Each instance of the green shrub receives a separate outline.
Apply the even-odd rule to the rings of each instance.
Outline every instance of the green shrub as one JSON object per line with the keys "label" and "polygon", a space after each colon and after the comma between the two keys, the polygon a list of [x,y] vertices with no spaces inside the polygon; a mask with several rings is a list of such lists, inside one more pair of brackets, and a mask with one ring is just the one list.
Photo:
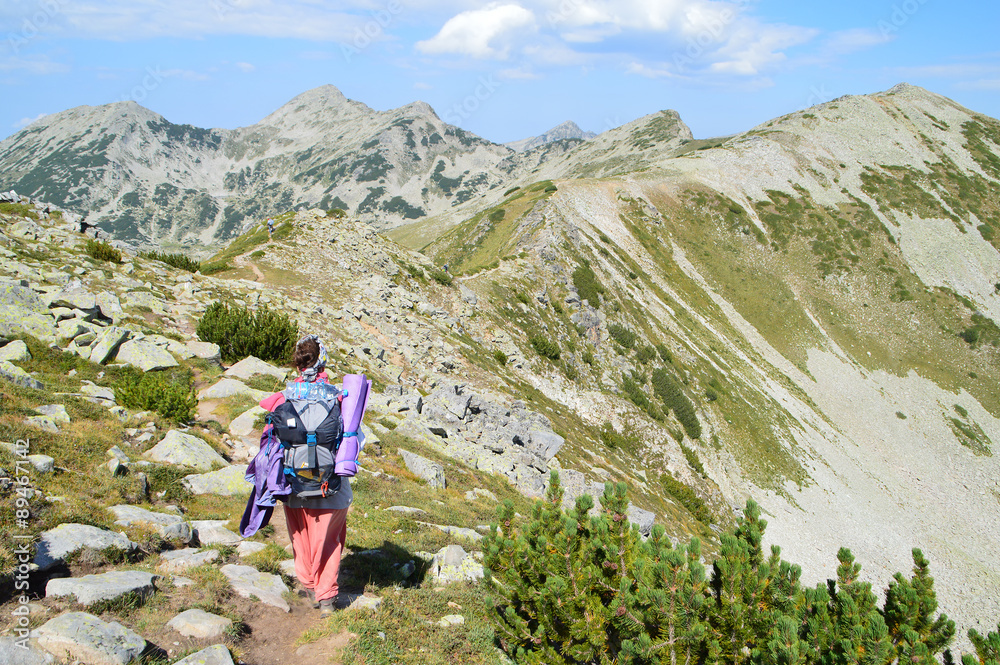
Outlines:
{"label": "green shrub", "polygon": [[547,338],[540,334],[534,334],[528,339],[536,353],[551,360],[558,360],[560,357],[560,348],[555,341]]}
{"label": "green shrub", "polygon": [[602,232],[600,233],[599,234],[599,239],[604,243],[611,243],[611,239],[604,233]]}
{"label": "green shrub", "polygon": [[106,261],[118,264],[122,263],[122,257],[121,252],[105,242],[92,239],[87,239],[85,246],[85,250],[87,254],[96,260],[102,261]]}
{"label": "green shrub", "polygon": [[617,431],[610,422],[605,422],[599,432],[599,436],[602,443],[610,449],[622,450],[628,452],[634,452],[638,446],[638,442],[635,437]]}
{"label": "green shrub", "polygon": [[498,349],[493,351],[493,357],[501,366],[505,366],[507,364],[508,358],[506,354],[502,351]]}
{"label": "green shrub", "polygon": [[663,402],[666,408],[672,410],[690,438],[696,439],[701,436],[701,426],[692,403],[673,376],[666,369],[658,368],[653,371],[652,382],[654,392]]}
{"label": "green shrub", "polygon": [[489,221],[495,224],[500,222],[504,219],[506,210],[503,208],[498,208],[490,213],[488,216]]}
{"label": "green shrub", "polygon": [[696,452],[693,448],[685,445],[682,441],[678,441],[681,449],[689,466],[700,475],[704,478],[708,478],[703,466]]}
{"label": "green shrub", "polygon": [[452,276],[447,272],[443,270],[430,270],[430,277],[443,286],[451,286],[453,282]]}
{"label": "green shrub", "polygon": [[515,297],[517,301],[523,303],[521,304],[530,305],[531,301],[527,295],[519,291],[515,291]]}
{"label": "green shrub", "polygon": [[636,342],[637,336],[634,332],[627,328],[618,324],[610,324],[607,328],[612,339],[626,349],[632,349]]}
{"label": "green shrub", "polygon": [[277,313],[264,306],[254,312],[243,306],[214,302],[206,310],[199,322],[196,331],[201,340],[218,344],[225,362],[235,362],[252,355],[266,361],[289,362],[298,334],[298,326],[284,314]]}
{"label": "green shrub", "polygon": [[558,189],[556,185],[553,184],[548,186],[544,189],[544,193],[553,193],[557,191]]}
{"label": "green shrub", "polygon": [[581,265],[576,268],[572,274],[572,279],[577,291],[578,295],[581,300],[587,300],[592,307],[599,308],[600,300],[600,295],[605,293],[605,289],[590,266],[589,262],[585,261]]}
{"label": "green shrub", "polygon": [[337,219],[343,218],[347,216],[347,211],[341,208],[334,208],[326,211],[327,217]]}
{"label": "green shrub", "polygon": [[521,189],[520,186],[515,186],[511,188],[504,192],[503,196],[506,197]]}
{"label": "green shrub", "polygon": [[[928,561],[919,549],[912,550],[913,576],[894,575],[881,603],[870,582],[859,580],[861,569],[848,549],[840,548],[836,580],[824,581],[811,588],[802,585],[800,567],[782,559],[778,545],[764,546],[766,523],[756,502],[748,501],[735,529],[720,534],[718,553],[709,572],[703,563],[699,539],[674,545],[662,525],[655,525],[647,541],[627,518],[628,498],[625,483],[606,484],[597,516],[587,515],[595,503],[590,496],[580,496],[571,511],[562,510],[563,491],[555,472],[543,500],[536,501],[527,517],[517,516],[510,500],[498,509],[498,518],[483,542],[485,583],[491,594],[491,613],[499,646],[515,664],[578,665],[584,663],[615,663],[635,665],[750,665],[820,665],[826,663],[935,663],[954,635],[955,623],[939,613]],[[1000,635],[968,633],[979,657],[965,656],[964,665],[992,662],[1000,648]],[[698,508],[693,494],[664,479],[665,489],[674,489]]]}
{"label": "green shrub", "polygon": [[673,359],[672,353],[670,351],[665,345],[661,343],[656,345],[655,347],[660,358],[666,363],[672,363]]}
{"label": "green shrub", "polygon": [[637,353],[637,359],[641,364],[646,365],[654,359],[656,358],[656,350],[651,346],[647,346],[640,347]]}
{"label": "green shrub", "polygon": [[711,512],[690,486],[676,479],[668,471],[661,475],[661,483],[666,492],[683,506],[699,521],[705,524],[711,524],[715,521]]}
{"label": "green shrub", "polygon": [[217,261],[210,263],[205,263],[201,265],[201,274],[207,276],[234,269],[232,265],[225,261]]}
{"label": "green shrub", "polygon": [[131,409],[150,410],[155,411],[165,418],[180,423],[186,423],[194,419],[198,402],[193,390],[193,384],[189,373],[173,372],[142,372],[134,368],[123,368],[119,379],[113,388],[117,399],[123,406]]}
{"label": "green shrub", "polygon": [[0,214],[14,215],[22,217],[26,217],[35,220],[39,219],[37,212],[29,204],[4,202],[0,204]]}
{"label": "green shrub", "polygon": [[705,396],[708,401],[714,401],[718,400],[719,396],[718,392],[714,388],[708,387],[705,392]]}
{"label": "green shrub", "polygon": [[201,269],[201,263],[179,253],[170,254],[155,252],[144,252],[139,255],[142,257],[148,259],[160,261],[173,267],[195,273]]}
{"label": "green shrub", "polygon": [[264,255],[265,257],[265,252],[262,248],[261,250],[256,250],[250,254],[250,257],[254,259],[258,259],[263,257]]}
{"label": "green shrub", "polygon": [[995,236],[995,229],[991,225],[987,224],[980,224],[977,228],[984,240],[988,241],[992,241]]}
{"label": "green shrub", "polygon": [[581,360],[588,365],[593,366],[595,361],[593,353],[589,349],[582,352],[581,356]]}
{"label": "green shrub", "polygon": [[568,362],[563,362],[563,372],[567,379],[571,381],[575,381],[579,376],[579,371],[576,366]]}

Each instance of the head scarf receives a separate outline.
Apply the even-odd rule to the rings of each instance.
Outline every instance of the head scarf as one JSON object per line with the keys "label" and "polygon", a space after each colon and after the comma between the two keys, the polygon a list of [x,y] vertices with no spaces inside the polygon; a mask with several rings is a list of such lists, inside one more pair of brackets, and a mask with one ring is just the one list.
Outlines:
{"label": "head scarf", "polygon": [[303,336],[296,344],[297,347],[306,342],[314,339],[318,343],[319,349],[319,353],[316,362],[309,368],[299,371],[306,382],[314,382],[319,374],[327,364],[328,360],[327,350],[318,336],[314,334]]}

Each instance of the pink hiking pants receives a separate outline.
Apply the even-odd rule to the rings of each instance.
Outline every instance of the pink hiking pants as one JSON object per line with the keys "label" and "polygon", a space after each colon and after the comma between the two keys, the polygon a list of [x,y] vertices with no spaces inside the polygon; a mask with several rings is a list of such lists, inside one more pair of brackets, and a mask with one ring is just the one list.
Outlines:
{"label": "pink hiking pants", "polygon": [[301,586],[314,590],[316,601],[334,598],[338,595],[338,576],[347,529],[346,524],[348,509],[326,509],[292,508],[285,506],[284,510],[288,531],[292,541],[296,574]]}

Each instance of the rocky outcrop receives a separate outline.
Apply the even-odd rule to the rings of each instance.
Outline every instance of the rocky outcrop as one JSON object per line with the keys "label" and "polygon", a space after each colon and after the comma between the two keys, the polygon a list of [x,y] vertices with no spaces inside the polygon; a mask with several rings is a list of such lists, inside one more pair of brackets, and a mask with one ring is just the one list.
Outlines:
{"label": "rocky outcrop", "polygon": [[52,619],[37,629],[36,634],[39,645],[59,658],[69,658],[93,665],[126,665],[139,657],[146,648],[146,640],[134,632],[116,622],[106,622],[95,616],[82,612],[70,612]]}
{"label": "rocky outcrop", "polygon": [[227,466],[226,460],[203,439],[172,429],[158,444],[146,452],[145,456],[152,461],[180,466],[186,466],[205,471],[211,471],[214,467]]}
{"label": "rocky outcrop", "polygon": [[126,551],[130,551],[136,548],[136,544],[130,541],[124,534],[116,533],[88,525],[76,524],[62,524],[52,529],[42,533],[37,544],[34,562],[43,571],[58,565],[70,554],[86,547],[99,550],[111,547]]}
{"label": "rocky outcrop", "polygon": [[134,595],[143,600],[154,593],[156,588],[154,582],[159,577],[151,573],[139,571],[113,571],[107,573],[71,578],[57,578],[49,580],[46,586],[46,597],[71,597],[80,605],[89,606],[99,602],[113,600],[126,595]]}

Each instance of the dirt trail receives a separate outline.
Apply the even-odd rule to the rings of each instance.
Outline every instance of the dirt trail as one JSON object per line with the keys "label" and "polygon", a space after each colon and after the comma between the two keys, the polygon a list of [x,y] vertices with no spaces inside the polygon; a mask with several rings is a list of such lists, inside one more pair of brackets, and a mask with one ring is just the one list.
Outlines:
{"label": "dirt trail", "polygon": [[244,255],[241,255],[234,258],[234,262],[236,266],[244,268],[249,267],[254,273],[256,281],[260,282],[264,281],[265,277],[258,267]]}

